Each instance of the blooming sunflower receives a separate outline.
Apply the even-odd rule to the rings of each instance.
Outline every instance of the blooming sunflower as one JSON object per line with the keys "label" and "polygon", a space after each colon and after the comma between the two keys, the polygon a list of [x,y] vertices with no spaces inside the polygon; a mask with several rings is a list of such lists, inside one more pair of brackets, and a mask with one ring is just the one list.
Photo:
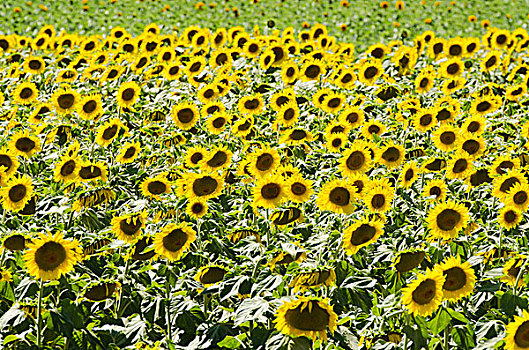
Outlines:
{"label": "blooming sunflower", "polygon": [[12,135],[11,139],[8,143],[8,148],[12,150],[16,154],[28,158],[32,156],[41,150],[41,143],[39,138],[30,134],[29,130],[21,130]]}
{"label": "blooming sunflower", "polygon": [[416,129],[421,132],[426,132],[431,129],[434,128],[437,123],[437,121],[434,117],[436,110],[435,108],[422,108],[416,112],[413,118],[413,124]]}
{"label": "blooming sunflower", "polygon": [[188,148],[185,153],[184,162],[184,163],[188,168],[192,168],[200,165],[200,163],[204,160],[208,153],[206,149],[202,146],[195,146]]}
{"label": "blooming sunflower", "polygon": [[523,213],[517,209],[509,206],[506,206],[499,210],[498,217],[498,221],[502,227],[508,230],[517,227],[523,218]]}
{"label": "blooming sunflower", "polygon": [[498,96],[488,95],[481,98],[476,99],[472,102],[471,107],[469,112],[473,115],[483,116],[487,114],[495,112],[502,104],[502,99]]}
{"label": "blooming sunflower", "polygon": [[456,257],[450,257],[437,267],[442,272],[445,277],[445,281],[443,285],[443,299],[455,301],[470,295],[473,291],[476,280],[474,269],[471,267],[469,262],[461,263],[460,255]]}
{"label": "blooming sunflower", "polygon": [[154,238],[154,247],[156,253],[171,261],[179,260],[195,239],[196,235],[195,231],[190,227],[184,223],[176,224],[172,223],[164,227],[161,231],[157,232]]}
{"label": "blooming sunflower", "polygon": [[81,161],[79,170],[77,174],[80,181],[85,182],[94,182],[98,180],[107,181],[108,179],[108,169],[104,162],[95,162]]}
{"label": "blooming sunflower", "polygon": [[135,82],[129,81],[130,82],[125,82],[121,84],[117,92],[117,96],[116,97],[118,105],[122,108],[131,108],[135,104],[138,99],[140,95],[141,89],[139,85]]}
{"label": "blooming sunflower", "polygon": [[15,176],[7,180],[6,186],[0,188],[0,201],[4,209],[15,212],[22,210],[32,197],[34,188],[32,182],[32,178],[25,174],[21,176]]}
{"label": "blooming sunflower", "polygon": [[8,178],[12,176],[17,170],[19,166],[19,161],[18,161],[16,153],[13,151],[6,148],[0,148],[0,167],[4,167],[4,169],[5,173]]}
{"label": "blooming sunflower", "polygon": [[299,76],[303,81],[307,81],[318,80],[323,73],[324,73],[325,65],[321,60],[308,60],[303,65],[300,70]]}
{"label": "blooming sunflower", "polygon": [[385,165],[389,169],[395,168],[400,166],[404,160],[405,156],[405,150],[403,146],[396,144],[391,140],[389,143],[379,149],[377,153],[377,159],[376,161],[380,164]]}
{"label": "blooming sunflower", "polygon": [[64,239],[63,234],[58,232],[54,235],[40,233],[38,238],[28,245],[28,249],[23,256],[24,261],[29,274],[43,280],[52,280],[59,279],[62,275],[72,271],[74,266],[78,261],[82,253],[79,244],[76,240],[71,241]]}
{"label": "blooming sunflower", "polygon": [[202,217],[207,214],[208,208],[208,206],[205,200],[199,199],[195,199],[193,200],[188,202],[187,206],[186,207],[186,212],[190,217],[192,219],[196,220]]}
{"label": "blooming sunflower", "polygon": [[92,120],[96,118],[103,113],[102,102],[101,100],[102,98],[101,94],[89,94],[91,95],[83,96],[79,104],[78,113],[81,119],[88,120]]}
{"label": "blooming sunflower", "polygon": [[354,209],[353,202],[356,196],[357,191],[356,187],[348,181],[339,179],[334,179],[324,184],[318,193],[317,204],[320,210],[327,210],[338,213],[350,214]]}
{"label": "blooming sunflower", "polygon": [[287,193],[285,181],[280,174],[269,174],[258,179],[252,192],[253,196],[253,206],[256,208],[260,206],[266,208],[276,208],[286,199]]}
{"label": "blooming sunflower", "polygon": [[290,201],[299,203],[303,203],[308,201],[313,193],[314,192],[312,188],[313,182],[310,180],[304,179],[301,174],[297,173],[287,178],[285,185],[287,189],[287,196]]}
{"label": "blooming sunflower", "polygon": [[443,285],[445,282],[445,277],[441,270],[435,269],[433,270],[429,270],[424,274],[418,274],[416,280],[403,289],[402,303],[413,315],[428,316],[437,310],[443,299]]}
{"label": "blooming sunflower", "polygon": [[13,100],[16,104],[24,105],[33,103],[37,99],[39,91],[34,83],[28,82],[24,82],[19,84],[18,84],[12,92]]}
{"label": "blooming sunflower", "polygon": [[295,337],[301,336],[305,336],[314,340],[318,337],[322,338],[325,343],[327,339],[326,331],[328,327],[333,334],[337,326],[337,317],[329,303],[328,299],[321,300],[316,298],[300,297],[298,299],[285,303],[279,307],[275,315],[276,329],[284,334]]}
{"label": "blooming sunflower", "polygon": [[506,334],[504,339],[505,343],[505,348],[508,350],[524,350],[529,349],[529,312],[523,309],[522,313],[522,317],[518,316],[514,316],[514,322],[509,323],[506,327]]}
{"label": "blooming sunflower", "polygon": [[359,251],[363,247],[375,242],[383,232],[383,223],[378,220],[369,220],[367,217],[363,219],[355,222],[344,231],[343,244],[345,250],[347,254],[354,254]]}
{"label": "blooming sunflower", "polygon": [[294,125],[297,121],[299,117],[300,111],[299,107],[295,101],[291,101],[282,105],[277,114],[277,122],[285,127],[289,127]]}
{"label": "blooming sunflower", "polygon": [[224,131],[227,125],[231,121],[232,117],[230,114],[223,112],[216,112],[211,115],[211,117],[207,119],[206,126],[208,130],[211,134],[218,135]]}
{"label": "blooming sunflower", "polygon": [[463,152],[458,152],[451,158],[447,165],[446,176],[450,179],[454,179],[458,178],[463,179],[467,178],[472,171],[473,167],[472,160],[468,155]]}
{"label": "blooming sunflower", "polygon": [[279,165],[281,160],[280,156],[277,150],[268,146],[263,146],[262,148],[251,153],[248,158],[250,162],[249,165],[249,170],[254,176],[258,177],[262,177],[275,171]]}
{"label": "blooming sunflower", "polygon": [[349,106],[344,108],[340,114],[339,119],[340,122],[345,122],[350,124],[350,128],[358,128],[364,123],[365,119],[365,115],[364,111],[357,106]]}
{"label": "blooming sunflower", "polygon": [[252,96],[245,96],[240,99],[237,104],[239,112],[243,115],[255,115],[260,114],[264,107],[263,97],[259,94],[256,94]]}
{"label": "blooming sunflower", "polygon": [[81,163],[77,157],[73,157],[66,155],[64,155],[55,166],[54,177],[54,181],[58,182],[62,181],[66,183],[74,182],[77,180],[79,171],[81,166]]}
{"label": "blooming sunflower", "polygon": [[519,254],[509,260],[504,266],[503,271],[504,276],[499,280],[504,282],[511,286],[514,286],[518,279],[518,282],[516,288],[524,287],[526,284],[523,278],[527,271],[527,267],[526,266],[523,272],[521,269],[524,264],[527,257]]}
{"label": "blooming sunflower", "polygon": [[75,90],[68,86],[66,86],[56,91],[55,91],[51,97],[52,102],[56,112],[62,115],[70,114],[77,109],[77,107],[81,99],[80,94]]}
{"label": "blooming sunflower", "polygon": [[371,212],[384,213],[388,211],[391,207],[391,203],[394,197],[394,192],[390,186],[382,186],[377,185],[373,186],[370,186],[369,190],[363,196],[363,200],[366,204],[368,208]]}
{"label": "blooming sunflower", "polygon": [[141,191],[144,196],[153,199],[161,200],[161,194],[171,193],[171,185],[164,176],[158,176],[150,178],[150,177],[145,178],[141,184]]}
{"label": "blooming sunflower", "polygon": [[517,183],[512,186],[507,193],[506,197],[504,199],[506,205],[517,209],[522,212],[526,212],[529,207],[529,185],[520,183]]}
{"label": "blooming sunflower", "polygon": [[205,172],[210,172],[218,170],[222,170],[228,167],[231,163],[232,158],[233,154],[226,146],[218,146],[218,147],[209,152],[205,158],[200,165],[201,170]]}
{"label": "blooming sunflower", "polygon": [[519,183],[523,185],[528,185],[528,181],[521,170],[517,169],[513,169],[499,176],[494,178],[493,185],[492,195],[502,200],[507,194],[511,188],[515,185]]}
{"label": "blooming sunflower", "polygon": [[381,62],[377,60],[370,60],[361,65],[359,69],[358,77],[359,81],[367,85],[374,85],[376,81],[384,72]]}
{"label": "blooming sunflower", "polygon": [[468,209],[463,205],[450,200],[437,204],[428,214],[427,220],[430,231],[433,238],[440,238],[446,240],[455,238],[460,230],[467,226],[469,219]]}
{"label": "blooming sunflower", "polygon": [[96,137],[95,142],[100,145],[104,147],[108,146],[118,135],[121,128],[125,128],[123,124],[118,118],[112,118],[103,124],[99,126]]}
{"label": "blooming sunflower", "polygon": [[461,75],[464,71],[464,65],[462,61],[458,58],[451,58],[441,63],[439,70],[439,74],[444,77],[447,78],[452,79],[457,77]]}
{"label": "blooming sunflower", "polygon": [[403,168],[401,172],[401,178],[400,176],[401,186],[404,188],[410,188],[417,179],[420,172],[420,170],[417,165],[417,161],[411,161],[406,164]]}
{"label": "blooming sunflower", "polygon": [[116,158],[116,161],[122,164],[125,164],[133,162],[139,154],[140,153],[141,147],[140,143],[137,141],[135,142],[126,142],[123,146],[120,152]]}
{"label": "blooming sunflower", "polygon": [[347,177],[357,174],[365,173],[371,168],[372,164],[371,155],[370,157],[369,150],[365,147],[364,143],[355,141],[343,154],[339,164],[339,169],[341,172],[342,176]]}
{"label": "blooming sunflower", "polygon": [[449,152],[456,148],[458,144],[458,140],[460,136],[461,131],[451,124],[443,124],[432,133],[432,140],[435,146],[440,150],[445,152]]}
{"label": "blooming sunflower", "polygon": [[174,106],[171,111],[171,115],[174,122],[180,129],[187,130],[191,129],[195,125],[198,120],[200,114],[198,110],[194,104],[190,103],[181,103]]}
{"label": "blooming sunflower", "polygon": [[486,148],[485,140],[477,135],[469,133],[463,133],[458,141],[457,148],[460,151],[468,155],[470,159],[474,160],[483,154]]}
{"label": "blooming sunflower", "polygon": [[112,232],[116,235],[117,239],[130,243],[135,243],[139,239],[141,235],[141,231],[145,226],[147,214],[146,212],[141,212],[139,213],[127,214],[120,216],[115,216],[111,221]]}

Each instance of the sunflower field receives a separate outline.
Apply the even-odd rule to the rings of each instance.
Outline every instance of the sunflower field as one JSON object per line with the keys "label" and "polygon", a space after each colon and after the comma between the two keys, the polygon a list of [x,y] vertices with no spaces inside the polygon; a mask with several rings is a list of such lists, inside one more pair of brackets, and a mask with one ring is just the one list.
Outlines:
{"label": "sunflower field", "polygon": [[529,204],[529,34],[525,26],[527,4],[493,2],[485,9],[479,1],[456,2],[318,1],[303,6],[292,0],[176,2],[118,0],[94,2],[82,1],[48,2],[8,1],[0,3],[0,94],[0,349],[258,349],[262,350],[313,349],[529,349]]}

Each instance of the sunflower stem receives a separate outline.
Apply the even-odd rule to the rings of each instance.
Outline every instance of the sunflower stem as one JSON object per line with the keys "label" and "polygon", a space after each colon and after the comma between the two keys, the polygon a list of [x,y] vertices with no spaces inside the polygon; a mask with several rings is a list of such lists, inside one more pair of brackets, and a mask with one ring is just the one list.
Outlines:
{"label": "sunflower stem", "polygon": [[37,309],[37,347],[41,349],[42,339],[42,309],[42,304],[43,284],[43,279],[40,279],[39,291]]}
{"label": "sunflower stem", "polygon": [[166,279],[166,288],[167,308],[167,312],[166,310],[167,318],[167,332],[169,340],[168,340],[172,345],[172,328],[170,310],[171,305],[170,296],[170,286],[169,281],[170,280]]}
{"label": "sunflower stem", "polygon": [[[121,316],[122,310],[122,299],[124,291],[125,290],[121,289],[118,301],[117,306],[116,316],[119,317]],[[123,283],[124,284],[126,276],[127,275],[131,259],[127,259],[126,262],[125,269],[122,277]]]}
{"label": "sunflower stem", "polygon": [[443,348],[444,350],[448,350],[449,348],[449,334],[451,330],[451,328],[450,323],[444,330],[444,343]]}

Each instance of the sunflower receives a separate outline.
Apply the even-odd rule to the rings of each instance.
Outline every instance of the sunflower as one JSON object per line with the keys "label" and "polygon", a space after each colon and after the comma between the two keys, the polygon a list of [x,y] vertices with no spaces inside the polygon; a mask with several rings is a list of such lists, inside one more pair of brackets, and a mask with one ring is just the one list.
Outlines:
{"label": "sunflower", "polygon": [[422,108],[417,111],[413,117],[413,124],[416,129],[421,132],[426,132],[436,126],[437,122],[435,118],[436,108]]}
{"label": "sunflower", "polygon": [[296,275],[293,279],[289,286],[293,288],[293,292],[296,293],[300,290],[302,292],[310,288],[317,288],[321,286],[325,286],[329,287],[334,285],[336,282],[336,274],[333,268],[316,268],[308,271],[301,272]]}
{"label": "sunflower", "polygon": [[15,88],[12,93],[14,103],[22,105],[30,104],[34,102],[38,97],[39,91],[34,83],[28,82],[19,83]]}
{"label": "sunflower", "polygon": [[77,174],[80,182],[94,182],[98,180],[101,180],[105,182],[108,180],[108,169],[106,165],[102,162],[94,162],[82,161],[79,170]]}
{"label": "sunflower", "polygon": [[443,285],[443,299],[447,300],[456,301],[472,294],[476,280],[475,273],[469,262],[461,263],[460,255],[456,257],[451,257],[435,268],[439,269],[445,277],[445,281]]}
{"label": "sunflower", "polygon": [[522,171],[518,169],[513,169],[499,176],[494,178],[493,185],[492,195],[500,199],[504,198],[512,187],[517,184],[523,184],[524,186],[528,185],[528,182]]}
{"label": "sunflower", "polygon": [[497,96],[488,95],[477,99],[472,102],[470,110],[471,115],[475,115],[482,116],[494,112],[502,105],[502,101],[501,97]]}
{"label": "sunflower", "polygon": [[160,255],[171,261],[179,260],[195,239],[196,237],[196,232],[185,223],[176,224],[172,223],[163,228],[163,230],[156,233],[154,241],[155,252]]}
{"label": "sunflower", "polygon": [[513,287],[518,279],[518,282],[516,288],[524,287],[526,284],[523,277],[527,271],[527,267],[522,271],[521,269],[524,264],[527,257],[519,254],[509,260],[505,265],[503,271],[504,276],[499,281],[504,282]]}
{"label": "sunflower", "polygon": [[0,148],[0,168],[4,167],[5,174],[8,178],[15,174],[18,169],[19,165],[19,160],[18,162],[17,154],[12,150],[10,150],[6,148]]}
{"label": "sunflower", "polygon": [[32,182],[32,178],[25,174],[18,177],[15,176],[7,180],[6,186],[0,188],[0,201],[4,209],[15,212],[22,210],[32,197],[34,188]]}
{"label": "sunflower", "polygon": [[339,169],[343,177],[348,177],[354,175],[358,173],[364,173],[368,171],[371,167],[373,163],[370,156],[369,151],[362,142],[355,141],[343,154],[339,164]]}
{"label": "sunflower", "polygon": [[282,106],[277,112],[277,122],[282,125],[286,127],[292,126],[297,122],[300,112],[299,106],[297,104],[294,100],[282,105]]}
{"label": "sunflower", "polygon": [[399,253],[395,258],[392,264],[399,273],[406,273],[414,269],[420,265],[423,261],[426,256],[425,251],[421,250],[410,249]]}
{"label": "sunflower", "polygon": [[435,146],[440,150],[445,152],[449,152],[453,150],[457,147],[459,136],[461,131],[455,127],[451,124],[443,124],[433,132],[431,138]]}
{"label": "sunflower", "polygon": [[518,224],[522,221],[523,217],[523,213],[517,209],[509,206],[506,206],[499,210],[498,217],[498,221],[502,227],[508,230],[512,229],[518,226]]}
{"label": "sunflower", "polygon": [[162,200],[161,195],[166,194],[171,192],[171,185],[164,176],[157,176],[155,177],[148,177],[143,180],[141,184],[141,191],[144,196],[153,199]]}
{"label": "sunflower", "polygon": [[196,220],[202,217],[206,214],[208,210],[208,206],[205,200],[199,199],[195,199],[193,200],[188,202],[187,206],[186,207],[186,212],[190,217],[192,219]]}
{"label": "sunflower", "polygon": [[453,93],[461,89],[465,86],[466,82],[466,79],[462,77],[456,77],[445,81],[442,86],[442,90],[444,94],[444,95],[448,96]]}
{"label": "sunflower", "polygon": [[262,177],[275,171],[279,165],[281,161],[280,155],[277,150],[268,146],[264,146],[264,147],[251,153],[248,158],[250,161],[249,166],[249,170],[254,176],[258,177]]}
{"label": "sunflower", "polygon": [[463,179],[467,178],[473,170],[473,166],[471,158],[463,152],[458,152],[451,158],[447,165],[446,176],[449,179],[457,179],[455,178]]}
{"label": "sunflower", "polygon": [[286,179],[285,187],[287,188],[286,195],[290,201],[300,203],[304,203],[310,200],[310,198],[314,192],[312,188],[313,184],[311,180],[304,179],[301,174],[297,173],[292,175]]}
{"label": "sunflower", "polygon": [[364,138],[368,140],[371,140],[375,134],[379,136],[383,134],[386,130],[386,126],[381,122],[375,119],[372,119],[368,121],[362,126],[361,133]]}
{"label": "sunflower", "polygon": [[456,237],[459,231],[460,231],[467,226],[469,219],[468,209],[463,205],[451,200],[447,200],[447,201],[437,204],[428,214],[427,218],[428,226],[431,232],[431,236],[434,238],[440,238],[446,240],[452,239]]}
{"label": "sunflower", "polygon": [[284,334],[294,337],[305,336],[311,338],[314,342],[317,337],[322,338],[324,342],[328,341],[326,331],[328,327],[333,334],[337,327],[337,316],[330,305],[328,299],[320,300],[320,299],[304,297],[303,296],[289,302],[286,302],[278,308],[275,317],[276,329]]}
{"label": "sunflower", "polygon": [[146,212],[139,212],[141,213],[127,214],[120,216],[114,216],[111,222],[112,231],[115,235],[117,239],[133,244],[140,238],[142,228],[145,228],[145,225],[147,214]]}
{"label": "sunflower", "polygon": [[214,173],[198,174],[188,173],[182,179],[185,185],[184,194],[189,200],[194,200],[198,197],[199,199],[206,200],[219,196],[221,194],[224,184],[224,179]]}
{"label": "sunflower", "polygon": [[299,76],[302,81],[308,81],[319,80],[320,76],[324,73],[325,65],[321,60],[307,60],[303,65],[300,70]]}
{"label": "sunflower", "polygon": [[39,74],[43,73],[46,67],[46,65],[43,59],[44,58],[32,56],[27,56],[24,60],[23,68],[25,73],[26,72],[32,74]]}
{"label": "sunflower", "polygon": [[391,187],[387,186],[377,186],[370,186],[369,190],[363,195],[363,199],[366,204],[368,208],[371,212],[384,213],[388,211],[391,207],[391,203],[394,197],[394,192]]}
{"label": "sunflower", "polygon": [[42,103],[38,105],[37,105],[33,111],[29,116],[28,118],[28,122],[34,124],[40,124],[44,123],[44,119],[52,110],[52,105],[49,103]]}
{"label": "sunflower", "polygon": [[93,94],[85,96],[81,99],[79,104],[78,113],[80,118],[86,120],[91,120],[96,119],[99,115],[103,113],[102,102],[102,98],[101,94]]}
{"label": "sunflower", "polygon": [[506,206],[510,206],[511,208],[515,208],[522,212],[526,212],[529,207],[529,185],[525,184],[517,183],[512,186],[507,193],[506,197],[504,199]]}
{"label": "sunflower", "polygon": [[417,179],[420,172],[420,170],[417,165],[417,161],[411,161],[404,166],[401,172],[401,178],[400,176],[401,186],[404,188],[410,188]]}
{"label": "sunflower", "polygon": [[345,68],[347,69],[342,69],[338,75],[334,78],[334,84],[344,89],[352,89],[355,85],[356,80],[357,82],[357,77],[352,68]]}
{"label": "sunflower", "polygon": [[355,106],[344,107],[344,110],[340,113],[339,120],[341,122],[350,124],[350,128],[358,128],[364,123],[365,119],[365,113],[359,107]]}
{"label": "sunflower", "polygon": [[245,96],[240,99],[237,104],[239,112],[243,115],[255,115],[260,114],[263,109],[264,103],[261,94],[256,94],[252,96]]}
{"label": "sunflower", "polygon": [[116,98],[118,105],[122,108],[131,108],[135,104],[138,99],[140,95],[141,89],[139,85],[136,82],[131,81],[125,82],[121,84],[118,90]]}
{"label": "sunflower", "polygon": [[218,135],[224,131],[226,127],[227,124],[230,123],[232,117],[230,114],[223,112],[215,112],[211,117],[207,119],[206,124],[206,126],[208,130],[211,134]]}
{"label": "sunflower", "polygon": [[72,271],[74,266],[79,260],[82,253],[79,244],[76,240],[71,241],[64,239],[62,232],[54,235],[40,233],[38,238],[28,245],[28,249],[23,256],[24,261],[29,274],[39,279],[46,280],[52,280],[59,279],[62,275]]}
{"label": "sunflower", "polygon": [[191,147],[185,152],[184,163],[188,168],[191,168],[199,166],[202,161],[204,160],[208,153],[206,149],[202,146],[195,146]]}
{"label": "sunflower", "polygon": [[194,104],[185,102],[184,103],[180,103],[174,106],[171,111],[171,115],[174,122],[180,129],[187,130],[191,129],[195,125],[198,120],[200,114],[197,108]]}
{"label": "sunflower", "polygon": [[338,93],[334,92],[330,92],[327,96],[326,95],[321,106],[322,110],[326,112],[332,114],[337,112],[342,108],[345,101],[345,95]]}
{"label": "sunflower", "polygon": [[433,75],[431,71],[423,71],[416,77],[415,82],[415,90],[420,94],[424,94],[431,90],[433,88],[434,84],[434,73]]}
{"label": "sunflower", "polygon": [[522,313],[522,317],[518,316],[514,316],[514,322],[509,323],[506,327],[506,334],[504,338],[506,350],[524,350],[529,349],[529,312],[523,309]]}
{"label": "sunflower", "polygon": [[278,207],[287,197],[287,191],[285,181],[280,174],[269,174],[258,179],[255,186],[252,191],[253,203],[254,208],[261,207],[268,209],[272,209]]}
{"label": "sunflower", "polygon": [[457,147],[458,151],[463,153],[467,155],[470,159],[474,160],[480,157],[484,153],[486,146],[484,139],[474,134],[466,133],[462,133],[458,141]]}
{"label": "sunflower", "polygon": [[197,273],[194,278],[197,282],[201,283],[205,288],[215,285],[221,282],[224,278],[228,271],[227,269],[221,266],[214,264],[209,264],[201,267]]}
{"label": "sunflower", "polygon": [[400,166],[404,160],[405,156],[405,150],[403,146],[396,144],[391,140],[389,143],[377,150],[377,160],[376,158],[377,163],[384,165],[389,169],[395,168]]}
{"label": "sunflower", "polygon": [[103,83],[109,81],[117,80],[125,70],[126,68],[122,66],[118,65],[110,65],[105,71],[99,80]]}
{"label": "sunflower", "polygon": [[12,280],[12,275],[10,271],[8,270],[6,270],[0,269],[0,283],[5,282],[11,282]]}
{"label": "sunflower", "polygon": [[478,116],[472,116],[466,119],[461,128],[464,132],[470,133],[476,135],[480,135],[485,131],[486,127],[486,122],[487,120],[482,116],[476,115]]}
{"label": "sunflower", "polygon": [[56,112],[62,115],[70,114],[76,110],[81,98],[78,92],[70,87],[66,86],[54,92],[51,98]]}
{"label": "sunflower", "polygon": [[346,180],[334,179],[324,184],[318,193],[317,204],[320,210],[327,210],[338,213],[350,214],[354,209],[353,203],[356,196],[357,190],[355,186]]}
{"label": "sunflower", "polygon": [[120,129],[124,127],[121,121],[117,118],[112,118],[104,123],[98,128],[96,137],[95,142],[101,146],[105,147],[111,144],[112,141],[118,136]]}
{"label": "sunflower", "polygon": [[220,146],[207,153],[208,154],[200,165],[200,169],[205,172],[212,172],[216,170],[222,170],[228,167],[231,163],[232,158],[233,154],[226,146]]}
{"label": "sunflower", "polygon": [[371,60],[365,62],[361,65],[359,69],[358,76],[359,81],[367,85],[374,85],[376,81],[384,72],[381,62],[377,60]]}
{"label": "sunflower", "polygon": [[41,150],[41,143],[39,138],[30,134],[28,130],[19,131],[12,135],[11,139],[8,143],[8,148],[12,150],[15,154],[29,158]]}
{"label": "sunflower", "polygon": [[300,73],[299,68],[297,64],[293,62],[286,62],[282,67],[281,71],[281,75],[282,81],[286,84],[293,84],[296,80],[298,77]]}
{"label": "sunflower", "polygon": [[369,220],[367,217],[363,219],[355,222],[344,231],[343,244],[345,250],[347,254],[355,254],[363,247],[375,242],[383,232],[383,223],[378,220]]}
{"label": "sunflower", "polygon": [[434,313],[440,305],[443,299],[443,285],[445,282],[445,277],[441,270],[436,269],[434,270],[427,270],[425,274],[418,274],[416,280],[403,289],[402,303],[412,314],[426,317]]}
{"label": "sunflower", "polygon": [[137,141],[135,142],[128,142],[123,145],[121,150],[117,157],[116,156],[116,161],[122,164],[132,163],[137,157],[140,153],[141,147],[140,143]]}
{"label": "sunflower", "polygon": [[340,150],[345,147],[346,144],[348,139],[347,135],[341,133],[337,133],[335,134],[331,134],[326,137],[326,148],[330,151],[336,153],[340,153]]}
{"label": "sunflower", "polygon": [[64,155],[55,166],[54,177],[54,181],[58,182],[62,181],[66,183],[76,182],[78,178],[79,171],[81,167],[81,162],[75,156],[73,157],[66,155]]}

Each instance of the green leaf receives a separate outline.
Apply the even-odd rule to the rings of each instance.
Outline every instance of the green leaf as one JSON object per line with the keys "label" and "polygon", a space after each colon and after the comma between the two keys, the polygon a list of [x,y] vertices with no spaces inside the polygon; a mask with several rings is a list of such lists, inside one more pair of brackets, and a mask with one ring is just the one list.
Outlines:
{"label": "green leaf", "polygon": [[516,314],[517,307],[524,309],[526,309],[528,304],[526,299],[522,298],[523,297],[513,295],[511,289],[501,295],[500,300],[500,307],[507,315],[512,316]]}
{"label": "green leaf", "polygon": [[241,334],[236,337],[230,336],[226,336],[223,340],[216,344],[221,347],[225,347],[229,349],[237,349],[244,345],[244,341],[246,340],[247,336],[246,334]]}
{"label": "green leaf", "polygon": [[434,336],[438,334],[442,331],[449,325],[452,318],[448,312],[443,308],[441,308],[437,314],[433,319],[428,322],[428,325],[432,332]]}

